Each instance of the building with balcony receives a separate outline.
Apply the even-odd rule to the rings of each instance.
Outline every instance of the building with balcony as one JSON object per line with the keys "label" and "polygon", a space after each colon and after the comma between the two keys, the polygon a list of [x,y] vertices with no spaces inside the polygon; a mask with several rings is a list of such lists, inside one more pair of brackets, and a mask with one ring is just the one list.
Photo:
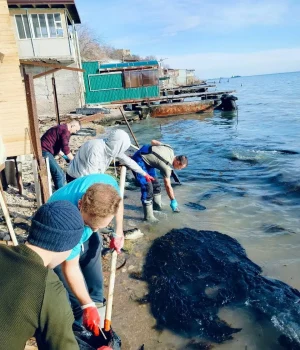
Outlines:
{"label": "building with balcony", "polygon": [[[51,68],[51,64],[57,64],[77,68],[81,68],[81,61],[76,28],[76,24],[80,24],[80,18],[74,0],[7,0],[11,22],[17,43],[19,58],[27,73],[31,72],[35,75],[42,73]],[[51,116],[55,114],[55,107],[53,93],[53,75],[55,78],[55,84],[57,89],[58,105],[60,114],[70,113],[69,112],[84,104],[84,86],[82,73],[74,71],[58,70],[53,70],[53,74],[43,76],[35,80],[35,88],[37,100],[38,113],[40,117],[45,116]],[[40,64],[49,64],[47,68]]]}

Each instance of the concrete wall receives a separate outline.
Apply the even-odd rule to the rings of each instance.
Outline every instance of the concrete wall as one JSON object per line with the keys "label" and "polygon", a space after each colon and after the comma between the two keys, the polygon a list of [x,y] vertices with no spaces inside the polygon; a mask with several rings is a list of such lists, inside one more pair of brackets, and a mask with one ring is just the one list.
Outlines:
{"label": "concrete wall", "polygon": [[[82,87],[80,83],[80,72],[61,70],[54,74],[55,78],[58,97],[59,110],[61,115],[68,113],[82,106],[81,97],[81,91]],[[40,118],[53,117],[55,116],[54,96],[53,97],[52,79],[53,73],[36,79],[34,81],[38,114]],[[51,68],[36,67],[27,65],[25,70],[34,74],[38,74]],[[75,63],[68,66],[70,67],[77,67]]]}
{"label": "concrete wall", "polygon": [[65,12],[63,9],[32,9],[28,10],[28,14],[36,14],[59,13],[61,14],[62,25],[63,29],[64,36],[60,38],[19,39],[17,27],[15,19],[15,15],[26,14],[26,11],[23,9],[10,9],[11,20],[15,35],[18,47],[19,55],[20,59],[45,58],[50,58],[60,60],[74,60],[75,50],[74,51],[73,41],[68,34]]}
{"label": "concrete wall", "polygon": [[177,84],[181,86],[182,85],[187,85],[187,78],[186,69],[178,69]]}

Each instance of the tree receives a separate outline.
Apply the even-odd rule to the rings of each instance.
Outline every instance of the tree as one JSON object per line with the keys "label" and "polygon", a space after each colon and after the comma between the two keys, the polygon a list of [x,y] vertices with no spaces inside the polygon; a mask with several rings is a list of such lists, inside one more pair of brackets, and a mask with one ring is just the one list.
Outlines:
{"label": "tree", "polygon": [[[88,25],[84,24],[77,27],[78,38],[80,51],[81,55],[83,61],[93,61],[97,60],[100,61],[104,61],[112,59],[119,60],[129,59],[136,60],[142,60],[141,56],[136,54],[132,54],[125,57],[122,49],[117,49],[114,47],[105,43]],[[156,56],[151,55],[144,57],[144,60],[157,60]]]}
{"label": "tree", "polygon": [[86,25],[80,25],[77,30],[78,36],[79,45],[81,56],[83,61],[102,60],[108,59],[107,53],[105,49],[105,46],[102,41],[100,37],[96,35],[92,29]]}
{"label": "tree", "polygon": [[157,57],[153,55],[149,55],[144,58],[144,59],[148,61],[155,60],[157,60]]}

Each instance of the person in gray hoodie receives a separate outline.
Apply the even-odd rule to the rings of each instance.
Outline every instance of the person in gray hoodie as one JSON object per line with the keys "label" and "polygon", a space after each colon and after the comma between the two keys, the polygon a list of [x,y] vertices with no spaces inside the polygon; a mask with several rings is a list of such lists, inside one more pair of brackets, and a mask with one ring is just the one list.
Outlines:
{"label": "person in gray hoodie", "polygon": [[155,179],[149,175],[133,160],[125,154],[125,151],[129,149],[131,145],[130,137],[126,132],[120,129],[115,129],[110,132],[107,139],[99,138],[88,141],[82,145],[69,165],[67,172],[67,182],[70,182],[75,179],[81,177],[92,174],[103,173],[107,170],[111,162],[116,160],[120,161],[121,164],[126,166],[135,172],[145,177],[147,182],[151,182]]}

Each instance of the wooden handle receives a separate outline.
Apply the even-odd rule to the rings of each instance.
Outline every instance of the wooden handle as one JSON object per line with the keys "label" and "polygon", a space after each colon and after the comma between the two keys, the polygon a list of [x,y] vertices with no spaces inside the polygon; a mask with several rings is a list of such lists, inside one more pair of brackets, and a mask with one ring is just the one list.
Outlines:
{"label": "wooden handle", "polygon": [[[115,281],[116,272],[117,258],[118,253],[115,250],[112,254],[111,260],[110,275],[108,291],[108,295],[107,299],[106,310],[104,325],[104,329],[105,331],[109,331],[111,327],[112,309],[113,301],[113,297]],[[124,197],[124,193],[126,176],[126,168],[127,167],[123,166],[121,168],[120,181],[119,185],[120,189],[120,194],[122,198]]]}
{"label": "wooden handle", "polygon": [[131,128],[125,115],[123,112],[122,108],[120,107],[119,109],[123,117],[130,132],[135,142],[137,147],[139,148],[139,144]]}
{"label": "wooden handle", "polygon": [[0,205],[2,209],[3,213],[10,235],[12,241],[15,247],[16,246],[18,245],[18,242],[14,231],[13,228],[9,214],[4,198],[2,192],[2,187],[0,190]]}
{"label": "wooden handle", "polygon": [[132,144],[131,143],[131,147],[137,150],[138,150],[140,149],[136,146]]}

